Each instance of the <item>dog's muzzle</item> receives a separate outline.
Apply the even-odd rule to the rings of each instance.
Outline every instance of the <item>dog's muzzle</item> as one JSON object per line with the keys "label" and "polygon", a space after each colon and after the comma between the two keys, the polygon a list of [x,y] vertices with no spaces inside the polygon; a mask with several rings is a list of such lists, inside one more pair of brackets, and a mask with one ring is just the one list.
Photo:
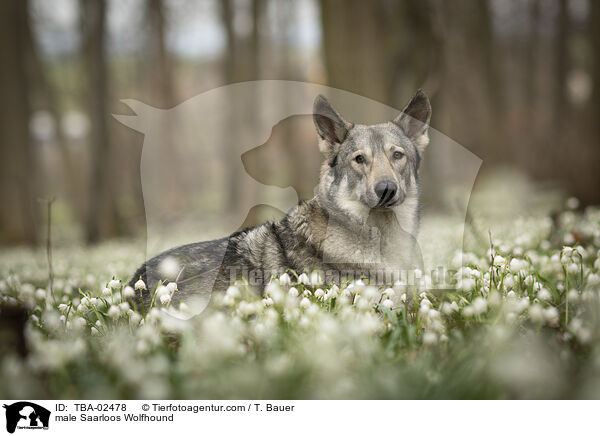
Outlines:
{"label": "dog's muzzle", "polygon": [[381,181],[376,184],[374,190],[378,198],[378,202],[374,208],[383,208],[390,207],[397,203],[399,199],[397,195],[399,191],[398,185],[392,181]]}

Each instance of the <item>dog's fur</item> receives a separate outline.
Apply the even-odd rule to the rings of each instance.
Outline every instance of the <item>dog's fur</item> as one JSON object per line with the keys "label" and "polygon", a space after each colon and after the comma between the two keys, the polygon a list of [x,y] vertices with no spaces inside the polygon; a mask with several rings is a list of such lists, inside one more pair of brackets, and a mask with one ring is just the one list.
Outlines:
{"label": "dog's fur", "polygon": [[[189,244],[169,250],[147,261],[133,276],[131,285],[141,278],[152,291],[160,280],[166,281],[160,272],[161,262],[168,258],[173,259],[180,269],[177,279],[178,288],[175,299],[184,299],[201,292],[224,290],[236,278],[249,275],[261,289],[272,274],[280,274],[287,270],[300,272],[317,270],[344,273],[337,277],[359,276],[375,270],[413,268],[420,265],[415,239],[419,225],[419,169],[423,151],[428,143],[428,128],[431,112],[428,98],[420,89],[394,121],[371,125],[353,124],[343,119],[322,95],[315,99],[313,116],[319,139],[319,149],[325,156],[315,197],[296,206],[282,220],[243,230],[218,240]],[[375,187],[380,181],[391,181],[397,188],[396,192],[385,190],[381,196],[376,193]],[[151,293],[145,290],[143,297],[147,305]]]}

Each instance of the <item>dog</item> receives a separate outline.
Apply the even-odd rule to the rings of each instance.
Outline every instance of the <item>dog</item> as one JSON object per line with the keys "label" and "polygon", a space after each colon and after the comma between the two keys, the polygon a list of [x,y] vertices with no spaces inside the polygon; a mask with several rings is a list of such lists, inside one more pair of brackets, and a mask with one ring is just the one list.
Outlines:
{"label": "dog", "polygon": [[[174,301],[183,301],[197,294],[225,290],[234,280],[243,278],[261,290],[273,276],[287,271],[302,272],[319,271],[327,276],[321,279],[336,282],[386,272],[418,268],[423,264],[416,241],[420,219],[420,188],[419,171],[424,151],[429,142],[428,130],[431,116],[431,104],[424,92],[420,89],[396,118],[390,121],[372,125],[354,124],[344,119],[322,94],[315,98],[313,110],[313,119],[323,159],[318,186],[312,199],[299,203],[283,219],[243,230],[221,239],[184,245],[164,252],[144,263],[135,273],[130,283],[133,287],[140,279],[146,284],[140,296],[147,308],[158,283],[172,281],[178,285],[173,295]],[[170,277],[165,277],[165,263],[171,265]]]}

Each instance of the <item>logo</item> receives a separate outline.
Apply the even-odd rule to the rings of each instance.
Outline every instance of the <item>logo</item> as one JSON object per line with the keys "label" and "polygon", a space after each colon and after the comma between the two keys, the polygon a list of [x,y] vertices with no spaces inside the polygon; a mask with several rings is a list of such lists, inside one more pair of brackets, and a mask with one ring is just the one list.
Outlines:
{"label": "logo", "polygon": [[[315,195],[323,156],[319,153],[314,114],[315,96],[322,94],[336,102],[336,108],[353,120],[371,124],[396,119],[400,110],[348,92],[310,83],[275,80],[263,80],[232,84],[207,91],[168,109],[155,108],[140,101],[129,99],[121,100],[134,114],[112,116],[124,125],[144,134],[140,172],[146,221],[147,253],[158,253],[175,247],[207,240],[207,228],[213,222],[221,237],[269,220],[277,221],[302,200],[308,200]],[[438,272],[448,265],[463,264],[453,253],[462,249],[468,203],[482,160],[454,141],[429,126],[430,147],[421,170],[423,209],[413,197],[407,210],[420,210],[419,214],[404,211],[393,217],[386,227],[396,227],[393,240],[370,224],[356,234],[355,249],[341,248],[328,237],[337,233],[337,220],[323,224],[323,264],[366,265],[365,271],[325,269],[326,281],[344,282],[347,278],[366,275],[373,282],[404,281],[421,280],[434,274],[441,279],[428,285],[447,290],[452,285]],[[267,282],[272,274],[280,275],[282,271],[259,267],[247,270],[223,264],[228,244],[210,244],[210,258],[216,267],[201,262],[198,276],[172,256],[165,256],[157,266],[157,272],[166,280],[173,282],[183,279],[179,289],[201,278],[203,291],[186,297],[187,313],[169,312],[176,317],[185,319],[201,313],[209,304],[213,287],[217,280],[244,279],[252,285]],[[359,215],[365,213],[356,188],[350,188],[350,182],[340,177],[329,180],[324,187],[339,207]],[[190,223],[198,223],[197,216],[208,224],[187,226],[184,233],[170,234],[166,225],[178,217]],[[422,231],[417,235],[417,214],[423,218]],[[380,224],[390,218],[389,214],[379,214]],[[385,261],[386,257],[395,261],[391,268]]]}
{"label": "logo", "polygon": [[16,429],[48,429],[51,412],[43,407],[31,402],[22,401],[7,405],[2,405],[6,410],[6,428],[9,433],[14,433]]}

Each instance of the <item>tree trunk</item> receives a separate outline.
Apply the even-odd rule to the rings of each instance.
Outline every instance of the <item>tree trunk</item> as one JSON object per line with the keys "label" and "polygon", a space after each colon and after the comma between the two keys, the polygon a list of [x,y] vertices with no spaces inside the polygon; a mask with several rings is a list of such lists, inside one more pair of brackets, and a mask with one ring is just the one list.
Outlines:
{"label": "tree trunk", "polygon": [[568,44],[567,40],[569,33],[570,21],[567,0],[558,0],[559,7],[556,26],[555,35],[556,40],[554,45],[556,48],[555,66],[554,115],[554,123],[555,135],[554,140],[561,141],[561,136],[564,132],[561,131],[561,126],[570,113],[566,90],[566,78],[569,65],[568,48]]}
{"label": "tree trunk", "polygon": [[111,158],[110,140],[108,128],[108,87],[105,48],[104,43],[105,34],[106,6],[105,0],[87,1],[83,0],[81,4],[83,11],[83,27],[85,46],[85,69],[88,80],[88,111],[91,123],[90,135],[91,153],[91,174],[86,233],[87,243],[94,243],[103,239],[119,235],[119,224],[117,214],[116,201],[112,178],[114,174]]}
{"label": "tree trunk", "polygon": [[394,5],[388,2],[382,1],[366,2],[358,0],[321,0],[321,11],[324,54],[328,85],[357,93],[391,105],[395,68],[395,57],[398,53],[395,49],[396,36],[399,30],[394,27],[396,16],[391,9]]}
{"label": "tree trunk", "polygon": [[173,114],[169,109],[176,105],[176,99],[174,86],[172,61],[166,46],[166,32],[167,26],[165,14],[165,0],[148,0],[147,7],[147,13],[150,27],[148,48],[149,70],[153,73],[149,74],[150,83],[149,94],[152,98],[152,103],[164,109],[161,126],[157,131],[158,138],[156,139],[161,146],[159,151],[164,170],[170,175],[161,185],[161,194],[162,202],[167,210],[179,210],[183,202],[181,181],[177,167],[178,157],[176,153],[176,148],[172,146],[174,125]]}
{"label": "tree trunk", "polygon": [[[226,163],[231,159],[239,159],[240,153],[239,142],[241,139],[239,133],[241,128],[240,123],[242,116],[238,107],[233,107],[229,119],[225,121],[226,126],[233,126],[233,128],[223,127],[230,135],[225,139],[226,143],[222,150],[222,162],[224,162],[225,180],[225,206],[228,211],[233,213],[242,212],[241,203],[242,198],[241,191],[241,175],[234,171],[230,171],[230,166]],[[221,17],[226,36],[226,44],[224,64],[224,75],[226,84],[231,84],[240,81],[240,75],[242,68],[240,57],[239,42],[237,39],[234,27],[234,6],[232,0],[223,0],[220,2],[221,10]]]}
{"label": "tree trunk", "polygon": [[0,64],[0,139],[0,205],[0,243],[33,244],[38,243],[38,234],[37,227],[39,212],[37,193],[37,170],[32,143],[29,136],[28,125],[31,113],[31,107],[28,80],[30,73],[28,69],[28,50],[27,37],[29,30],[28,1],[0,1],[0,51],[4,59]]}

